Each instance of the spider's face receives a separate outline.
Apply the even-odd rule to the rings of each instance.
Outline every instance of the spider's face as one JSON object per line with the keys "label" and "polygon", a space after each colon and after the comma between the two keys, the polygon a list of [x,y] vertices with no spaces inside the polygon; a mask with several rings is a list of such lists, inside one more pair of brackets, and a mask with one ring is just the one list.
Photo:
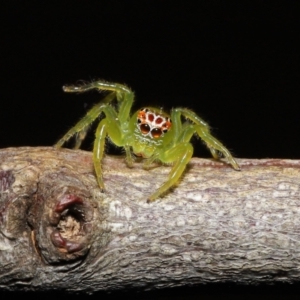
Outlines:
{"label": "spider's face", "polygon": [[163,137],[164,134],[169,131],[172,125],[171,119],[169,117],[165,116],[162,115],[147,108],[143,108],[138,112],[137,119],[137,126],[143,136],[147,136],[153,139],[157,139]]}

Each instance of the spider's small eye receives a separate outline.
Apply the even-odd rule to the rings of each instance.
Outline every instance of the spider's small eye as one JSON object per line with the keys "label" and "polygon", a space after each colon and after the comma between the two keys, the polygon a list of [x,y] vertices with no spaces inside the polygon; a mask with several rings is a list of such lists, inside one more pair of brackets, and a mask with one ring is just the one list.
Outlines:
{"label": "spider's small eye", "polygon": [[146,120],[146,114],[144,110],[140,110],[137,117],[139,121],[140,120]]}
{"label": "spider's small eye", "polygon": [[156,124],[161,124],[163,121],[164,120],[160,117],[158,117],[155,121]]}
{"label": "spider's small eye", "polygon": [[153,138],[159,138],[162,134],[162,130],[159,128],[155,128],[151,130],[151,134]]}
{"label": "spider's small eye", "polygon": [[147,124],[141,124],[140,127],[141,132],[144,134],[148,134],[150,130],[150,126]]}
{"label": "spider's small eye", "polygon": [[148,120],[151,122],[153,122],[154,118],[154,115],[150,113],[148,115]]}

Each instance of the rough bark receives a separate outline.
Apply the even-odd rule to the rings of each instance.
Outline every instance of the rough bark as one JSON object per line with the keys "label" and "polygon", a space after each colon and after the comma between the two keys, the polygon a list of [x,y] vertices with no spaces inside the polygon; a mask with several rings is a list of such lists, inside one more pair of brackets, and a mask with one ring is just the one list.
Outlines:
{"label": "rough bark", "polygon": [[125,288],[148,289],[187,285],[194,285],[211,282],[236,282],[245,283],[294,282],[300,280],[300,190],[299,186],[300,172],[300,161],[267,159],[261,160],[239,159],[243,171],[237,172],[223,162],[194,158],[179,185],[163,198],[150,204],[146,203],[147,196],[165,180],[170,169],[166,166],[155,166],[150,170],[143,170],[141,164],[136,163],[133,169],[127,168],[122,158],[106,157],[103,164],[106,193],[101,193],[94,178],[91,153],[64,149],[25,147],[0,150],[0,290],[60,290],[94,292],[100,290],[112,290]]}

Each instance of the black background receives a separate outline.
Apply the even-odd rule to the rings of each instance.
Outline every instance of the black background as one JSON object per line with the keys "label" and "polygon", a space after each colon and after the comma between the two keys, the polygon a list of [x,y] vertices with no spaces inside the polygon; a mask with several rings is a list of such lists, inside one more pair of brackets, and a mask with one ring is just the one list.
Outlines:
{"label": "black background", "polygon": [[[173,107],[182,106],[192,109],[211,125],[213,132],[237,157],[258,158],[300,158],[299,131],[299,65],[299,6],[296,1],[253,1],[248,6],[243,0],[235,4],[231,1],[184,1],[19,1],[11,0],[1,4],[0,81],[0,147],[53,145],[92,105],[102,98],[96,91],[80,95],[64,94],[61,87],[65,84],[72,84],[82,80],[88,81],[99,79],[128,84],[136,93],[136,109],[147,105],[163,107],[167,110]],[[240,293],[248,294],[278,297],[298,292],[299,286],[277,285],[273,288],[267,287],[242,288],[232,285],[220,285],[224,297],[236,296]],[[180,289],[179,295],[216,294],[215,286],[200,289]],[[200,142],[195,142],[195,156],[209,157],[209,153]],[[92,132],[85,145],[85,149],[91,149],[93,138]],[[160,295],[176,297],[178,292],[167,291]]]}

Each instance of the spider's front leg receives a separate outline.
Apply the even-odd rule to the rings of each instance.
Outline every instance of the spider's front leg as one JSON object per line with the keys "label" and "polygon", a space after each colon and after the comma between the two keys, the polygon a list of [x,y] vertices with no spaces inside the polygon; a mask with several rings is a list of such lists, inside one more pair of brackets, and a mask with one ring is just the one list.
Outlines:
{"label": "spider's front leg", "polygon": [[[63,89],[66,92],[76,93],[80,93],[96,89],[100,91],[111,91],[116,97],[119,103],[119,113],[118,117],[121,122],[125,122],[129,117],[131,108],[134,100],[134,94],[132,90],[125,85],[117,83],[108,82],[100,80],[95,81],[81,85],[76,86],[70,85],[64,86]],[[110,103],[112,99],[104,98],[100,103]]]}
{"label": "spider's front leg", "polygon": [[185,143],[180,143],[165,151],[162,148],[159,158],[163,163],[174,163],[167,180],[161,187],[148,198],[147,202],[152,202],[166,192],[176,184],[180,178],[185,169],[193,154],[193,146],[188,142],[183,142]]}
{"label": "spider's front leg", "polygon": [[[133,162],[130,146],[127,140],[130,134],[128,132],[128,124],[130,117],[130,112],[134,99],[134,93],[126,86],[121,84],[102,81],[95,81],[93,82],[77,86],[64,86],[63,89],[66,92],[85,92],[94,89],[110,92],[100,103],[96,105],[73,127],[56,143],[55,147],[59,148],[72,137],[76,134],[76,140],[75,149],[78,149],[86,135],[89,126],[103,113],[105,117],[100,123],[97,128],[93,151],[93,157],[94,167],[100,189],[104,191],[104,187],[101,163],[104,154],[106,138],[108,136],[114,145],[125,148],[126,154],[126,161],[128,166],[132,168]],[[110,104],[115,98],[117,101],[117,110]]]}
{"label": "spider's front leg", "polygon": [[85,137],[89,127],[99,116],[102,112],[104,108],[108,105],[107,102],[111,102],[115,97],[115,93],[110,93],[99,103],[90,109],[83,118],[64,135],[54,146],[57,148],[61,148],[63,145],[65,143],[71,138],[75,135],[76,135],[76,143],[74,149],[79,149],[80,146],[82,142]]}
{"label": "spider's front leg", "polygon": [[102,168],[102,161],[105,150],[105,144],[107,135],[112,143],[119,147],[124,147],[126,152],[126,160],[128,165],[132,166],[133,162],[131,160],[132,158],[130,150],[126,143],[126,134],[123,134],[123,130],[122,125],[119,120],[116,111],[110,106],[106,106],[103,110],[106,118],[101,121],[96,129],[95,138],[93,149],[93,159],[94,167],[98,184],[102,191],[104,191],[103,175]]}

